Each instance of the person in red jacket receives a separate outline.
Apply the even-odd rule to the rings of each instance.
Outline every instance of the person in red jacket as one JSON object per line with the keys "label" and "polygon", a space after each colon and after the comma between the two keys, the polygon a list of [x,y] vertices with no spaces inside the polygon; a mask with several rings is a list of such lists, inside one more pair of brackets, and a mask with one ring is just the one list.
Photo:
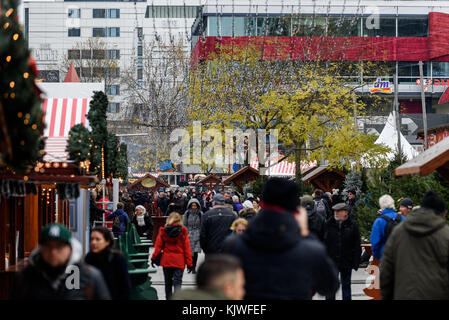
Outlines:
{"label": "person in red jacket", "polygon": [[161,227],[155,243],[155,248],[151,260],[152,267],[155,267],[156,257],[162,252],[160,264],[163,268],[165,284],[166,299],[169,300],[173,293],[172,288],[176,291],[181,288],[183,274],[186,264],[189,271],[193,271],[193,267],[192,254],[188,235],[187,228],[183,226],[180,214],[176,212],[172,212],[167,218],[165,227]]}

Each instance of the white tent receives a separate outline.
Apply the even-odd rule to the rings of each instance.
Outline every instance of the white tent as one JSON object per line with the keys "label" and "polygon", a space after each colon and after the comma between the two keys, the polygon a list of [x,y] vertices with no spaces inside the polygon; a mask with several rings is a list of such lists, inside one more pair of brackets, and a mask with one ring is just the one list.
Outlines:
{"label": "white tent", "polygon": [[[390,160],[394,158],[394,155],[397,151],[397,147],[398,143],[395,117],[391,112],[382,131],[375,143],[378,144],[383,144],[391,148],[392,152],[389,153],[385,156]],[[408,161],[416,157],[420,153],[416,149],[415,150],[400,132],[400,136],[401,148],[402,152],[407,158]]]}

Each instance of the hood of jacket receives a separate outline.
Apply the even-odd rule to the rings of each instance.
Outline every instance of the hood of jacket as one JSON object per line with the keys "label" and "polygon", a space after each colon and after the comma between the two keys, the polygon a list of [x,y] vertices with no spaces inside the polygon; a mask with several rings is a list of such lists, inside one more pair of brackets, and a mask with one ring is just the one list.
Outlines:
{"label": "hood of jacket", "polygon": [[257,249],[269,251],[283,251],[288,249],[297,244],[300,239],[300,230],[297,222],[292,213],[281,213],[276,211],[261,209],[257,215],[252,220],[244,234],[242,235],[242,239],[250,246]]}
{"label": "hood of jacket", "polygon": [[199,200],[195,198],[191,198],[193,199],[190,199],[187,205],[187,207],[189,210],[192,203],[196,203],[198,207],[199,210],[201,207]]}
{"label": "hood of jacket", "polygon": [[170,237],[174,238],[178,236],[181,232],[182,228],[181,226],[177,226],[169,225],[164,228],[165,233]]}
{"label": "hood of jacket", "polygon": [[433,233],[444,227],[447,223],[441,217],[435,214],[432,210],[424,208],[419,208],[412,211],[408,214],[406,218],[403,222],[404,229],[412,235],[418,237],[425,236]]}

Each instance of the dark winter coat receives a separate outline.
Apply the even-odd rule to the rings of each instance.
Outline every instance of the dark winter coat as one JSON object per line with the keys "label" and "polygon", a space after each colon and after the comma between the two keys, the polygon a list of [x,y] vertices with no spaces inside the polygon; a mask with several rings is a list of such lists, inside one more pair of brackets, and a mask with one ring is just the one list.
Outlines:
{"label": "dark winter coat", "polygon": [[203,214],[204,213],[209,210],[212,206],[211,202],[207,200],[201,199],[200,201]]}
{"label": "dark winter coat", "polygon": [[131,200],[123,202],[125,206],[124,210],[127,214],[130,220],[132,221],[135,215],[135,206],[132,202]]}
{"label": "dark winter coat", "polygon": [[227,244],[226,251],[238,257],[241,261],[245,275],[245,288],[246,292],[245,299],[285,299],[289,300],[306,299],[311,299],[314,291],[324,296],[334,294],[338,288],[338,274],[334,264],[327,254],[324,245],[317,240],[310,238],[301,238],[298,223],[291,213],[283,213],[261,209],[249,225],[246,231],[241,236],[235,237],[233,243]]}
{"label": "dark winter coat", "polygon": [[128,271],[128,263],[125,257],[121,253],[112,251],[112,250],[108,248],[99,253],[89,252],[85,258],[85,262],[95,267],[100,270],[107,284],[112,300],[130,300],[131,284],[130,277]]}
{"label": "dark winter coat", "polygon": [[91,197],[90,199],[89,205],[90,211],[90,222],[92,226],[95,220],[96,221],[103,221],[103,216],[105,212],[105,210],[98,207],[95,201]]}
{"label": "dark winter coat", "polygon": [[157,201],[157,205],[161,210],[162,214],[165,215],[167,211],[168,205],[168,198],[166,197],[159,197]]}
{"label": "dark winter coat", "polygon": [[111,298],[108,288],[100,271],[96,268],[85,263],[81,262],[82,252],[81,244],[79,242],[72,240],[72,253],[67,266],[78,268],[80,276],[79,281],[79,289],[66,287],[66,279],[71,285],[75,284],[72,278],[76,278],[73,271],[65,272],[67,267],[53,268],[46,264],[43,260],[40,253],[40,247],[36,248],[31,254],[28,260],[28,264],[23,271],[16,273],[13,286],[9,297],[14,300],[110,300]]}
{"label": "dark winter coat", "polygon": [[315,207],[313,210],[307,211],[308,219],[308,224],[310,232],[312,232],[320,241],[324,241],[325,231],[325,224],[326,220],[316,212],[316,211]]}
{"label": "dark winter coat", "polygon": [[432,210],[421,208],[409,213],[403,222],[394,228],[387,241],[383,251],[382,262],[380,266],[380,288],[383,299],[412,300],[410,299],[426,300],[449,299],[449,227],[441,216],[436,216]]}
{"label": "dark winter coat", "polygon": [[223,249],[223,242],[228,235],[232,232],[230,228],[233,222],[237,218],[230,208],[224,205],[222,206],[216,206],[205,213],[203,215],[200,233],[200,243],[201,247],[206,254],[221,253]]}
{"label": "dark winter coat", "polygon": [[154,225],[150,214],[146,213],[144,215],[144,223],[146,223],[142,226],[139,226],[137,217],[137,213],[134,217],[134,220],[132,221],[136,227],[136,229],[140,237],[144,236],[145,233],[148,238],[151,238],[153,233],[153,229]]}
{"label": "dark winter coat", "polygon": [[163,250],[160,266],[167,268],[170,267],[184,269],[186,265],[188,266],[192,266],[192,254],[187,229],[183,226],[171,226],[161,227],[155,244],[155,248],[152,256],[152,260],[155,260],[158,255]]}
{"label": "dark winter coat", "polygon": [[325,209],[326,211],[325,216],[322,217],[327,220],[328,219],[332,216],[332,211],[331,207],[330,207],[328,202],[325,198],[324,195],[323,197],[316,197],[313,199],[315,202],[315,209],[317,205],[316,202],[321,201],[324,203]]}
{"label": "dark winter coat", "polygon": [[348,216],[347,220],[340,223],[333,217],[326,222],[326,226],[325,243],[329,254],[337,266],[339,270],[351,269],[358,270],[360,262],[361,250],[360,235],[358,225],[352,218]]}
{"label": "dark winter coat", "polygon": [[123,209],[117,209],[117,210],[107,216],[106,220],[114,220],[118,215],[120,222],[120,228],[116,228],[113,226],[112,230],[114,234],[114,235],[123,234],[126,232],[127,225],[130,221],[129,217]]}
{"label": "dark winter coat", "polygon": [[[203,213],[202,213],[199,201],[195,198],[192,198],[188,204],[188,208],[184,214],[184,218],[183,225],[187,228],[191,247],[192,252],[196,252],[197,253],[201,252],[200,239],[200,234],[202,217]],[[196,203],[198,207],[195,211],[191,207],[192,203]]]}

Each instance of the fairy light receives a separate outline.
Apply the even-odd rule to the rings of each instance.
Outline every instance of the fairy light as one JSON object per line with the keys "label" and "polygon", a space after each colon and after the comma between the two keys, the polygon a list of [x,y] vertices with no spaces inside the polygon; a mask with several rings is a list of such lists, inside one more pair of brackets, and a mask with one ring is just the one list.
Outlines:
{"label": "fairy light", "polygon": [[27,72],[26,71],[23,75],[23,76],[26,80],[29,76],[29,73]]}
{"label": "fairy light", "polygon": [[14,80],[13,82],[12,80],[9,85],[11,87],[9,88],[14,88],[15,84]]}
{"label": "fairy light", "polygon": [[10,8],[5,14],[6,17],[8,17],[13,13],[14,9]]}
{"label": "fairy light", "polygon": [[6,22],[3,27],[4,27],[5,31],[9,26],[9,22]]}
{"label": "fairy light", "polygon": [[13,35],[13,40],[16,41],[19,37],[19,33],[18,35],[17,33]]}
{"label": "fairy light", "polygon": [[13,99],[15,98],[15,93],[14,92],[10,94],[10,98]]}
{"label": "fairy light", "polygon": [[10,62],[12,58],[10,57],[12,56],[7,56],[6,59],[7,62]]}
{"label": "fairy light", "polygon": [[35,124],[33,124],[32,127],[33,130],[36,130],[37,129],[37,125]]}
{"label": "fairy light", "polygon": [[102,148],[102,178],[103,180],[105,176],[104,165],[104,148]]}
{"label": "fairy light", "polygon": [[24,122],[25,125],[28,125],[29,121],[28,119],[25,119]]}

